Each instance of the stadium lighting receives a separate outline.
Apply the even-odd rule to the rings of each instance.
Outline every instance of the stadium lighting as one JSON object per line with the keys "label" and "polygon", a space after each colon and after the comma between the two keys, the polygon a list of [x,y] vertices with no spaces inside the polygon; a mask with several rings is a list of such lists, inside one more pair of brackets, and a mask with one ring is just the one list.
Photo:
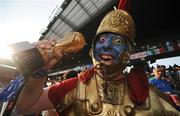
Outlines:
{"label": "stadium lighting", "polygon": [[11,61],[11,56],[12,52],[10,48],[7,47],[9,46],[0,46],[0,58],[5,59],[10,59]]}

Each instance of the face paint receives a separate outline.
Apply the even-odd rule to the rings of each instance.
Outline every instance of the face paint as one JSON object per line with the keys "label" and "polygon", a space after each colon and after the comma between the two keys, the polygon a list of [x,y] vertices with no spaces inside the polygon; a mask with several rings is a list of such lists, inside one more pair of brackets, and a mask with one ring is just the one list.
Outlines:
{"label": "face paint", "polygon": [[128,47],[126,40],[121,36],[116,34],[110,33],[104,33],[97,37],[97,39],[95,43],[95,48],[94,53],[95,59],[101,63],[105,64],[106,65],[118,64],[120,59],[121,54],[126,51],[127,51]]}

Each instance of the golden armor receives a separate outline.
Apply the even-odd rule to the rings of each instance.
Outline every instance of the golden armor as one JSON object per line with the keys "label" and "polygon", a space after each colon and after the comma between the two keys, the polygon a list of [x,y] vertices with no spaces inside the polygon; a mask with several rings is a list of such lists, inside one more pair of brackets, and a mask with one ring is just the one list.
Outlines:
{"label": "golden armor", "polygon": [[[150,85],[149,94],[149,96],[144,104],[138,105],[134,104],[130,98],[129,95],[129,91],[130,89],[127,83],[126,77],[123,81],[122,81],[118,83],[112,83],[110,84],[109,93],[113,93],[113,95],[109,94],[110,99],[105,99],[109,96],[103,92],[103,85],[105,82],[98,74],[94,74],[94,76],[89,80],[85,83],[84,83],[80,81],[77,87],[67,94],[62,101],[60,106],[57,106],[63,110],[63,109],[67,108],[71,105],[73,106],[71,111],[66,114],[66,115],[71,116],[120,116],[179,116],[180,114],[176,109],[169,104],[169,103],[159,96],[159,92],[157,89]],[[116,100],[118,101],[113,101]]]}

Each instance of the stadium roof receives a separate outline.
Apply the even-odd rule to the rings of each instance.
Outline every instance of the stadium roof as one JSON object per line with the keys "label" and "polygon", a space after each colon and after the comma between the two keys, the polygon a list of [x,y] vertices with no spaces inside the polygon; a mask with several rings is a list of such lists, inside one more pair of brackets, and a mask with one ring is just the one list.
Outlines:
{"label": "stadium roof", "polygon": [[117,1],[115,0],[65,0],[61,7],[58,10],[52,21],[49,24],[47,28],[42,34],[42,35],[40,39],[53,39],[51,38],[57,39],[62,38],[66,32],[68,32],[80,29],[81,28],[96,17],[98,17],[99,14],[111,6]]}

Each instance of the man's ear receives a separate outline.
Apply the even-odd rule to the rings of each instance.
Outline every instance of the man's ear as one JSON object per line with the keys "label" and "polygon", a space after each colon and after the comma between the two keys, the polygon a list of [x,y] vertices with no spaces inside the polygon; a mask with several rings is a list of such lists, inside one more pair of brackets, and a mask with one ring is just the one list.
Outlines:
{"label": "man's ear", "polygon": [[89,52],[90,57],[92,58],[93,56],[93,52],[92,47]]}
{"label": "man's ear", "polygon": [[130,57],[130,56],[129,52],[124,52],[121,56],[121,58],[120,58],[123,63],[126,64]]}

